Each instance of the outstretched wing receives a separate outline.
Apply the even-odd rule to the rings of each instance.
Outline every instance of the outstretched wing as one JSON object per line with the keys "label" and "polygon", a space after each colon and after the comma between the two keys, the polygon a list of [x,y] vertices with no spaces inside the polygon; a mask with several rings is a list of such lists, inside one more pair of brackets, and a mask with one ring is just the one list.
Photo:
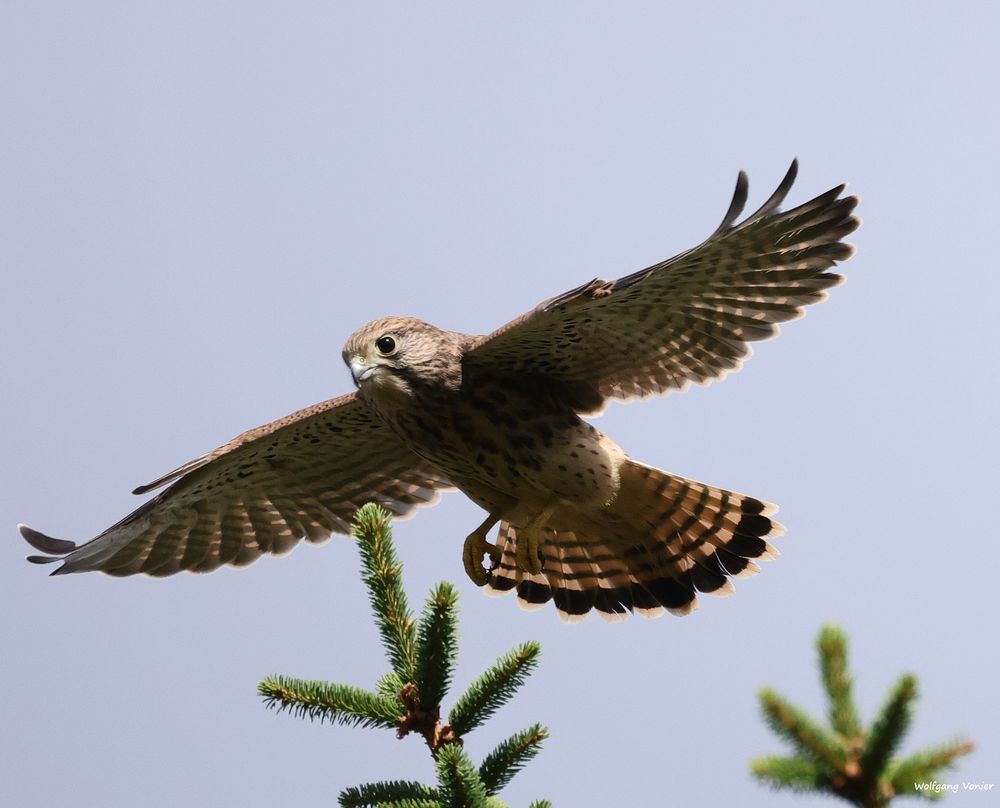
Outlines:
{"label": "outstretched wing", "polygon": [[185,570],[204,573],[225,564],[243,566],[265,553],[279,555],[289,552],[302,538],[321,544],[333,533],[349,533],[354,511],[367,502],[376,502],[396,516],[404,516],[417,506],[435,503],[439,490],[452,487],[444,475],[406,447],[393,432],[378,421],[364,402],[352,393],[305,409],[270,424],[246,432],[220,448],[177,469],[154,482],[134,490],[140,494],[171,482],[171,486],[91,541],[79,546],[69,541],[51,538],[22,524],[19,531],[32,546],[49,555],[28,557],[34,563],[64,562],[53,574],[97,570],[120,576],[142,573],[161,577]]}
{"label": "outstretched wing", "polygon": [[861,223],[852,214],[858,197],[842,197],[843,184],[790,211],[778,211],[798,172],[795,160],[778,188],[759,210],[737,224],[747,199],[748,177],[741,171],[731,205],[719,228],[701,246],[613,282],[597,279],[548,301],[472,344],[464,355],[464,370],[470,375],[480,372],[539,376],[562,385],[580,411],[597,410],[608,398],[627,399],[684,389],[693,381],[704,385],[738,369],[751,350],[747,343],[776,335],[779,323],[801,317],[805,305],[825,299],[825,290],[843,280],[828,269],[853,254],[853,247],[840,241]]}

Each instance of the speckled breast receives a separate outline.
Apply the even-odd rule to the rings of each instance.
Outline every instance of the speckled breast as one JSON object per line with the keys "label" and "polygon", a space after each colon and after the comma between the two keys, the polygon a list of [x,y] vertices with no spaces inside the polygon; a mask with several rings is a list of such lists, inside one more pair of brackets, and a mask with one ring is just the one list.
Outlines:
{"label": "speckled breast", "polygon": [[392,427],[416,453],[442,468],[461,489],[478,501],[493,501],[497,495],[540,502],[552,499],[590,505],[602,505],[613,499],[618,487],[618,467],[625,456],[620,447],[564,405],[510,385],[488,385],[469,390],[428,391],[380,411]]}

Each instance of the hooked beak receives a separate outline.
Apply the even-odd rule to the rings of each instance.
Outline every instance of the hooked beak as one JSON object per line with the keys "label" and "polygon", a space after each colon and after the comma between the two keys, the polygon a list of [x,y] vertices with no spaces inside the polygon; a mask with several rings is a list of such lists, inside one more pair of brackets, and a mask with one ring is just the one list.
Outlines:
{"label": "hooked beak", "polygon": [[353,378],[356,385],[360,386],[361,382],[369,378],[376,370],[379,365],[366,363],[359,357],[353,357],[348,363]]}

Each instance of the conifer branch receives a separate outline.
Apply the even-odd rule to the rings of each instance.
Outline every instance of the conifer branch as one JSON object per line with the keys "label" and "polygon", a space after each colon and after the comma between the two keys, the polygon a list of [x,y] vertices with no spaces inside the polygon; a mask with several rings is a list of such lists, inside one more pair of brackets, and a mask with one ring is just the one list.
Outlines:
{"label": "conifer branch", "polygon": [[852,693],[853,681],[847,668],[847,640],[842,630],[835,625],[826,625],[821,631],[818,642],[821,672],[824,686],[829,699],[829,719],[834,730],[849,741],[857,738],[860,732],[860,724]]}
{"label": "conifer branch", "polygon": [[457,606],[458,595],[453,585],[442,581],[430,594],[418,627],[415,679],[423,709],[428,710],[438,709],[450,685],[457,654],[458,627]]}
{"label": "conifer branch", "polygon": [[442,804],[448,808],[487,808],[487,791],[479,776],[475,766],[461,747],[456,744],[450,744],[441,748],[437,758],[437,771],[440,784],[440,799]]}
{"label": "conifer branch", "polygon": [[442,808],[442,803],[436,800],[404,799],[398,801],[382,802],[377,804],[377,808]]}
{"label": "conifer branch", "polygon": [[860,766],[864,772],[880,772],[884,770],[892,754],[900,743],[910,724],[914,700],[917,695],[917,687],[916,678],[912,675],[905,675],[897,683],[890,693],[889,697],[870,728],[860,759]]}
{"label": "conifer branch", "polygon": [[414,805],[440,806],[439,795],[436,789],[414,781],[388,781],[348,788],[340,793],[338,801],[341,808],[380,808],[387,803],[403,804],[407,802]]}
{"label": "conifer branch", "polygon": [[498,659],[489,669],[476,679],[455,703],[449,714],[449,724],[458,735],[463,736],[485,722],[497,709],[510,700],[537,665],[540,649],[538,643],[531,641],[520,645]]}
{"label": "conifer branch", "polygon": [[792,744],[800,754],[793,758],[775,757],[760,758],[751,762],[751,772],[761,781],[775,788],[827,792],[863,808],[884,808],[896,795],[908,795],[937,800],[941,795],[940,789],[929,788],[939,771],[949,766],[959,757],[972,751],[973,743],[963,740],[924,750],[901,760],[891,758],[909,726],[917,693],[917,679],[912,675],[905,675],[898,681],[872,725],[866,731],[861,724],[851,697],[852,678],[847,667],[847,639],[839,627],[826,626],[817,641],[823,684],[829,700],[828,712],[834,735],[830,733],[785,699],[767,688],[760,695],[765,718],[776,733]]}
{"label": "conifer branch", "polygon": [[265,679],[258,686],[258,693],[264,698],[266,706],[279,712],[289,711],[295,716],[353,726],[397,728],[404,711],[398,700],[379,695],[356,687],[319,681],[304,680],[281,676],[273,676]]}
{"label": "conifer branch", "polygon": [[389,513],[370,502],[357,511],[355,518],[354,531],[361,553],[364,581],[369,590],[370,600],[383,642],[393,670],[405,682],[414,680],[416,631],[401,578],[401,564],[391,539]]}
{"label": "conifer branch", "polygon": [[829,770],[815,762],[801,758],[791,758],[776,756],[758,758],[751,762],[751,772],[759,779],[776,789],[783,788],[803,792],[821,791],[830,785]]}
{"label": "conifer branch", "polygon": [[529,808],[553,808],[553,804],[548,800],[543,799],[543,800],[534,801],[530,803]]}
{"label": "conifer branch", "polygon": [[807,758],[814,758],[826,766],[831,772],[842,769],[846,760],[845,750],[833,735],[824,729],[803,711],[770,689],[763,689],[759,694],[762,711],[769,726]]}
{"label": "conifer branch", "polygon": [[918,790],[917,785],[934,781],[942,771],[952,767],[957,758],[973,752],[975,745],[971,741],[960,739],[942,745],[921,750],[903,759],[892,762],[887,771],[887,777],[895,793],[902,795],[913,795],[933,799],[943,796],[941,792]]}
{"label": "conifer branch", "polygon": [[377,693],[384,696],[398,698],[401,691],[406,683],[403,682],[395,671],[390,671],[377,680],[375,687]]}
{"label": "conifer branch", "polygon": [[[526,643],[503,656],[471,685],[451,713],[463,721],[459,729],[440,720],[440,706],[450,686],[458,649],[458,594],[452,585],[444,581],[431,591],[418,624],[413,620],[402,585],[400,562],[393,547],[388,514],[373,504],[357,511],[354,528],[362,558],[362,573],[374,614],[392,669],[378,679],[373,692],[347,685],[274,676],[259,683],[258,689],[268,707],[323,721],[362,726],[378,726],[395,729],[398,738],[416,732],[424,738],[434,758],[438,782],[436,787],[409,781],[385,781],[348,788],[338,796],[343,808],[508,808],[495,794],[537,753],[548,732],[537,724],[505,741],[477,768],[462,749],[462,736],[484,722],[501,705],[510,699],[537,664],[538,643]],[[552,808],[548,801],[537,801],[534,808]]]}
{"label": "conifer branch", "polygon": [[424,739],[433,756],[437,758],[439,749],[445,744],[461,744],[462,740],[453,730],[449,724],[442,724],[440,720],[440,708],[437,704],[428,710],[423,709],[417,686],[409,682],[400,692],[399,697],[406,711],[397,730],[397,737],[402,738],[412,732],[420,734]]}
{"label": "conifer branch", "polygon": [[548,737],[548,730],[537,724],[519,732],[504,741],[484,759],[479,769],[479,776],[489,794],[495,794],[504,788],[525,765],[539,753],[542,742]]}

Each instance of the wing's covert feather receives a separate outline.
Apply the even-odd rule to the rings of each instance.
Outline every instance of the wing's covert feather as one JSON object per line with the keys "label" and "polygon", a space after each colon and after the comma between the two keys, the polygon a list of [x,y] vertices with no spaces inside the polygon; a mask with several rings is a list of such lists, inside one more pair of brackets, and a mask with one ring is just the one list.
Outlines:
{"label": "wing's covert feather", "polygon": [[452,486],[442,473],[408,449],[392,431],[382,424],[354,393],[304,409],[273,423],[246,432],[219,448],[136,490],[149,490],[170,481],[170,486],[90,542],[81,545],[47,536],[21,525],[23,538],[47,555],[30,557],[35,563],[64,562],[54,575],[96,569],[118,576],[141,573],[160,577],[184,570],[206,573],[223,565],[244,566],[264,554],[283,555],[303,538],[312,543],[325,542],[332,533],[349,533],[354,511],[369,500],[380,503],[396,516],[405,516],[415,507],[434,503],[441,490]]}
{"label": "wing's covert feather", "polygon": [[748,343],[775,336],[779,324],[802,316],[804,306],[825,299],[825,290],[841,282],[841,276],[827,270],[853,253],[853,247],[840,241],[859,226],[859,220],[852,215],[857,197],[841,197],[843,184],[789,211],[778,210],[798,173],[795,161],[778,188],[759,209],[741,222],[736,222],[747,200],[747,177],[741,172],[732,202],[719,228],[699,247],[614,281],[597,279],[551,299],[470,345],[463,362],[466,374],[535,374],[573,388],[572,398],[585,402],[580,411],[592,411],[608,399],[627,399],[685,389],[691,382],[707,384],[737,370],[752,352]]}

